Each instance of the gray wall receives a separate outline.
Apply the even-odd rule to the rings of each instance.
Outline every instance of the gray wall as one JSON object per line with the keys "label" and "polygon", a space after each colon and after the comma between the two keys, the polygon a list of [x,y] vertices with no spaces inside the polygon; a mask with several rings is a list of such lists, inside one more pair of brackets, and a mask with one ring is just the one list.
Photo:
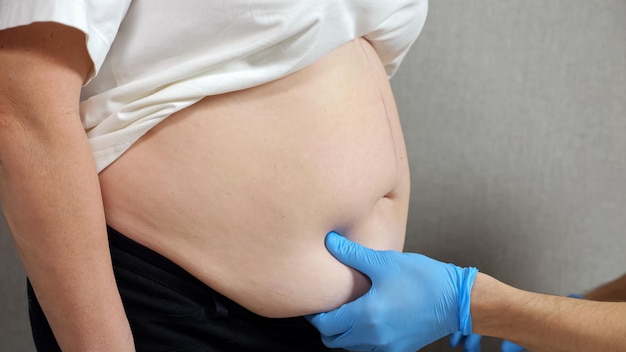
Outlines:
{"label": "gray wall", "polygon": [[4,218],[0,215],[0,351],[23,352],[29,352],[34,351],[33,345],[28,323],[28,309],[26,295],[26,281],[24,271],[20,263],[11,238],[8,232]]}
{"label": "gray wall", "polygon": [[[583,1],[579,0],[469,0],[459,1],[433,0],[424,32],[393,81],[411,159],[413,184],[407,250],[424,252],[441,260],[476,266],[503,281],[524,289],[557,294],[580,292],[626,273],[626,65],[626,0]],[[428,351],[446,351],[442,342]],[[491,343],[488,351],[497,351]]]}
{"label": "gray wall", "polygon": [[[392,82],[401,114],[412,167],[413,189],[406,250],[423,252],[441,260],[475,266],[506,282],[525,289],[556,294],[580,292],[625,273],[626,225],[626,2],[622,0],[481,0],[431,0],[429,19],[422,35]],[[27,325],[23,272],[18,263],[4,224],[0,225],[0,351],[33,351]],[[431,351],[448,351],[443,340],[424,350]],[[497,340],[487,340],[485,351],[496,351]]]}

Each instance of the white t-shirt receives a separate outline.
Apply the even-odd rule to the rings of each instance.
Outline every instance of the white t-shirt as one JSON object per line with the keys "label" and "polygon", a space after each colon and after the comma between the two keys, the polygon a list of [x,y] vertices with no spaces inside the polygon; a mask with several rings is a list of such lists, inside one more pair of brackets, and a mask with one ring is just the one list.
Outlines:
{"label": "white t-shirt", "polygon": [[94,64],[91,81],[83,88],[80,106],[81,117],[92,147],[98,170],[102,170],[117,158],[144,133],[171,114],[191,105],[206,96],[249,88],[280,78],[312,64],[346,42],[364,36],[373,46],[391,77],[419,34],[425,22],[428,0],[186,0],[182,1],[164,0],[0,0],[0,29],[44,21],[57,22],[79,29],[86,34],[88,51]]}

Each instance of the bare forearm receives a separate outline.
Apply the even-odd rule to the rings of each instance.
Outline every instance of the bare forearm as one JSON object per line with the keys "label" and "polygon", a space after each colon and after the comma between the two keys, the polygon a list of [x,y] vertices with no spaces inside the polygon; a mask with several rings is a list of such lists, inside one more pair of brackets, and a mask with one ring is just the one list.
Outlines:
{"label": "bare forearm", "polygon": [[484,274],[479,274],[477,278],[472,293],[472,303],[471,310],[474,332],[485,335],[497,337],[513,341],[534,351],[626,351],[626,303],[593,302],[563,297],[545,295],[522,291],[506,285]]}
{"label": "bare forearm", "polygon": [[106,236],[106,227],[97,177],[86,141],[79,136],[63,135],[52,137],[14,131],[11,148],[5,148],[2,154],[1,194],[3,210],[23,262],[37,295],[59,343],[64,351],[133,350],[132,338],[113,276]]}
{"label": "bare forearm", "polygon": [[0,31],[0,156],[0,204],[26,269],[45,314],[63,351],[134,351],[132,337],[113,275],[106,234],[104,214],[97,175],[90,149],[80,118],[78,105],[81,86],[92,67],[85,45],[85,38],[81,31],[55,23],[45,22]]}

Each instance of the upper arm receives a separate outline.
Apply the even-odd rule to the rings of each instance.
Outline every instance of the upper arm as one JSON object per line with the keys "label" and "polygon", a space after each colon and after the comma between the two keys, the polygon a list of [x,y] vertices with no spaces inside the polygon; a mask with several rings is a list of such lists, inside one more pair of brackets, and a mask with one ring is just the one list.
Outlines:
{"label": "upper arm", "polygon": [[88,145],[75,143],[85,135],[79,112],[80,89],[93,67],[86,49],[84,34],[80,31],[64,25],[47,22],[12,28],[0,31],[0,164],[1,178],[0,183],[1,193],[5,195],[6,182],[10,180],[19,181],[27,174],[33,172],[32,167],[42,164],[33,160],[44,160],[50,158],[44,152],[55,146],[66,150],[89,149]]}
{"label": "upper arm", "polygon": [[38,116],[42,118],[64,111],[72,110],[77,113],[81,87],[86,80],[93,66],[86,49],[84,34],[78,30],[64,25],[50,22],[43,22],[12,28],[0,31],[0,114],[12,116],[12,117],[29,115],[33,118]]}
{"label": "upper arm", "polygon": [[79,140],[85,135],[79,112],[80,91],[92,68],[92,64],[86,49],[84,34],[76,29],[59,24],[47,22],[12,28],[0,31],[0,168],[2,172],[1,189],[4,198],[7,186],[6,182],[23,180],[24,175],[35,172],[33,168],[51,157],[45,152],[53,148],[67,151],[88,150],[89,146]]}

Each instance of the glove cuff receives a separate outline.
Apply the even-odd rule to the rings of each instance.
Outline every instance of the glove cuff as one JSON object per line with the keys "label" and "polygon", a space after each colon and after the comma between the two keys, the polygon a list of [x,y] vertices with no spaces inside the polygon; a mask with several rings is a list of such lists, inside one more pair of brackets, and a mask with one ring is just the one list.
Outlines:
{"label": "glove cuff", "polygon": [[472,321],[470,308],[471,306],[471,293],[475,278],[478,272],[478,269],[474,267],[469,267],[460,269],[458,297],[458,306],[459,328],[463,335],[470,335],[472,332]]}

